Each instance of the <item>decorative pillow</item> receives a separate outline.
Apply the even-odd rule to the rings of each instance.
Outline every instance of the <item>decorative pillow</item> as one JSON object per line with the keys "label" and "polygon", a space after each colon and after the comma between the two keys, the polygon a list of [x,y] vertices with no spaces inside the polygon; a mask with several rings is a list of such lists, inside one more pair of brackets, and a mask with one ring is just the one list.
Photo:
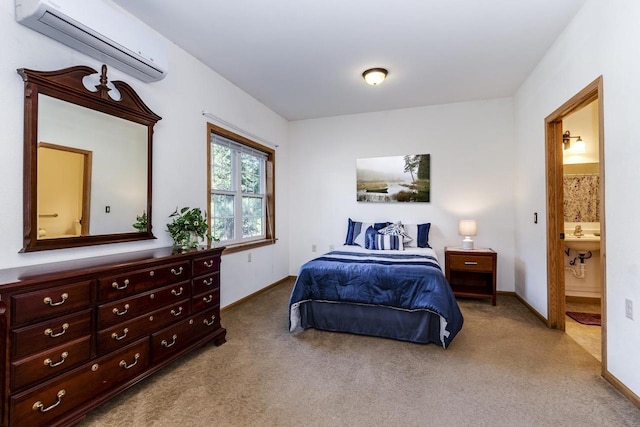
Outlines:
{"label": "decorative pillow", "polygon": [[364,248],[372,250],[404,250],[401,236],[386,234],[380,234],[373,226],[369,226],[363,234],[362,232],[360,236],[364,235]]}
{"label": "decorative pillow", "polygon": [[414,239],[406,233],[402,224],[399,221],[398,223],[394,223],[378,231],[380,234],[400,236],[402,237],[402,243],[408,243]]}
{"label": "decorative pillow", "polygon": [[379,250],[404,250],[403,244],[401,236],[396,235],[382,234],[378,233],[375,237],[375,247],[372,249]]}
{"label": "decorative pillow", "polygon": [[405,231],[413,240],[410,241],[404,240],[405,246],[427,248],[432,248],[429,244],[429,234],[431,223],[426,223],[422,224],[402,224]]}
{"label": "decorative pillow", "polygon": [[353,245],[354,243],[354,239],[360,234],[361,230],[362,222],[356,222],[349,218],[348,221],[348,226],[346,238],[345,243],[345,245]]}
{"label": "decorative pillow", "polygon": [[378,231],[375,230],[373,226],[369,226],[363,234],[365,234],[365,243],[364,247],[367,249],[376,249],[376,240],[378,235],[379,235]]}
{"label": "decorative pillow", "polygon": [[379,223],[366,223],[357,221],[353,221],[350,217],[348,220],[348,228],[346,237],[345,241],[345,245],[357,245],[365,247],[365,233],[368,227],[371,226],[376,230],[382,229],[392,223],[387,222]]}

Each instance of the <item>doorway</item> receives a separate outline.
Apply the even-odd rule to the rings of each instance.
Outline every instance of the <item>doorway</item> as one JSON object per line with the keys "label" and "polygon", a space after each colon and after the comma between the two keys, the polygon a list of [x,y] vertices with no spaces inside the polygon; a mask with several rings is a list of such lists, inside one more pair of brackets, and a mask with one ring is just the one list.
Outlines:
{"label": "doorway", "polygon": [[37,202],[38,222],[38,239],[76,237],[89,234],[89,202],[90,198],[92,153],[89,151],[42,142],[38,146],[38,198]]}
{"label": "doorway", "polygon": [[606,246],[604,181],[605,177],[603,117],[603,82],[600,76],[545,119],[547,210],[547,265],[548,287],[548,327],[565,331],[566,294],[565,283],[565,249],[564,174],[563,153],[566,147],[566,129],[563,129],[563,120],[592,103],[597,101],[597,141],[599,152],[599,196],[600,248],[599,257],[600,273],[599,277],[600,293],[601,331],[600,337],[601,349],[602,373],[606,371]]}

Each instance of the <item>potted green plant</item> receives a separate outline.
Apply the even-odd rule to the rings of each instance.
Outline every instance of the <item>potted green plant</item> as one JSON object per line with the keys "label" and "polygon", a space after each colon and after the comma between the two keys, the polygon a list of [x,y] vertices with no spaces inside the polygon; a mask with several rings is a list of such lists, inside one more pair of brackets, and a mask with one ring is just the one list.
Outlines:
{"label": "potted green plant", "polygon": [[146,232],[147,230],[147,218],[146,211],[143,211],[142,215],[136,216],[136,222],[132,225],[134,229],[138,230],[140,232]]}
{"label": "potted green plant", "polygon": [[180,209],[177,208],[169,217],[173,221],[167,224],[168,231],[174,242],[174,248],[181,251],[185,251],[198,246],[201,240],[214,238],[208,232],[208,226],[204,212],[199,208],[194,208],[184,207]]}

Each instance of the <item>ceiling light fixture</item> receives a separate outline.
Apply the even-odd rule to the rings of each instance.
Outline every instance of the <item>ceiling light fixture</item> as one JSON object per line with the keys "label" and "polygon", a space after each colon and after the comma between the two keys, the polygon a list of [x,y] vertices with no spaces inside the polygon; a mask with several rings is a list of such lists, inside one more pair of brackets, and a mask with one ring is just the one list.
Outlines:
{"label": "ceiling light fixture", "polygon": [[362,75],[365,81],[370,85],[375,86],[383,82],[389,72],[383,68],[372,68],[363,72]]}

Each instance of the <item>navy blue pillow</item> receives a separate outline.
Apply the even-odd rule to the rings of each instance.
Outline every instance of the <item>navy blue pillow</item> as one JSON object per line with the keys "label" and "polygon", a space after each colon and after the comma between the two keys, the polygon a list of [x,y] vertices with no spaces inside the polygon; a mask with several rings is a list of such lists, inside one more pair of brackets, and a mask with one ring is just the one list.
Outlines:
{"label": "navy blue pillow", "polygon": [[[353,245],[353,241],[356,236],[360,233],[360,228],[362,223],[359,223],[355,222],[349,218],[348,221],[348,228],[345,243],[345,245]],[[357,223],[358,224],[358,228],[357,233],[355,229]]]}
{"label": "navy blue pillow", "polygon": [[431,248],[428,242],[429,238],[429,234],[431,223],[426,223],[424,224],[418,224],[417,227],[418,231],[417,240],[417,246],[421,248]]}
{"label": "navy blue pillow", "polygon": [[366,231],[365,238],[365,248],[368,249],[376,249],[376,236],[379,234],[377,230],[370,226]]}
{"label": "navy blue pillow", "polygon": [[[362,228],[363,222],[353,221],[350,217],[348,220],[348,226],[347,233],[345,241],[345,245],[354,245],[354,239],[362,232]],[[381,223],[376,223],[372,225],[375,230],[379,230],[386,227],[392,223],[388,222],[383,222]]]}

